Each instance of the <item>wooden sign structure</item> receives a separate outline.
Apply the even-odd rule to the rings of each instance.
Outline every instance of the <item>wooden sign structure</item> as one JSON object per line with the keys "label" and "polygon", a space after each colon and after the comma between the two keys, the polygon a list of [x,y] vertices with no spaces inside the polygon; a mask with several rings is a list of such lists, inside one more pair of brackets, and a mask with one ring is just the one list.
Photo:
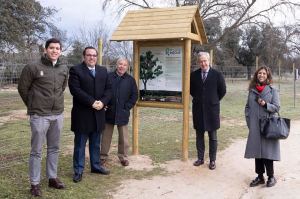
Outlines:
{"label": "wooden sign structure", "polygon": [[[138,137],[139,115],[139,107],[147,107],[166,108],[183,109],[183,123],[182,146],[182,158],[185,162],[188,158],[189,118],[190,87],[191,51],[192,41],[201,45],[207,43],[207,39],[202,20],[197,6],[182,6],[184,7],[167,8],[149,9],[133,11],[128,12],[112,36],[111,41],[133,41],[134,73],[134,77],[138,86],[144,85],[144,90],[140,90],[138,102],[133,109],[133,154],[138,155]],[[162,81],[165,86],[161,88],[159,92],[169,85],[174,89],[164,93],[180,93],[180,97],[170,97],[166,96],[158,99],[153,99],[141,96],[148,92],[146,86],[151,86],[150,81],[147,77],[142,77],[141,68],[141,59],[148,56],[153,57],[153,54],[157,56],[152,65],[156,65],[156,69],[157,81]],[[176,70],[181,72],[180,78],[176,78]],[[163,73],[167,74],[165,78],[157,77]],[[170,75],[167,72],[171,70],[173,77],[169,79]],[[151,82],[155,85],[155,79]],[[169,67],[168,71],[162,67],[166,68]],[[143,84],[139,80],[142,79]],[[174,81],[170,83],[170,79]]]}

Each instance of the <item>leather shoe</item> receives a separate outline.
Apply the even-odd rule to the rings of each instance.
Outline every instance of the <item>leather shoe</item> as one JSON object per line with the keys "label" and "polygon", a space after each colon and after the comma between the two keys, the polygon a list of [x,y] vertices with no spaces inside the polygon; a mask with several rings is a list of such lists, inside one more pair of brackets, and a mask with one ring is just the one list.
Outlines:
{"label": "leather shoe", "polygon": [[48,186],[52,188],[59,189],[64,189],[65,187],[64,183],[59,180],[59,178],[50,178],[49,181]]}
{"label": "leather shoe", "polygon": [[212,170],[214,170],[216,168],[216,164],[215,161],[210,161],[209,165],[209,169]]}
{"label": "leather shoe", "polygon": [[120,161],[120,162],[123,167],[124,165],[124,167],[129,165],[129,161],[125,159],[123,160]]}
{"label": "leather shoe", "polygon": [[82,179],[82,174],[76,173],[75,173],[73,177],[73,182],[77,183],[81,181]]}
{"label": "leather shoe", "polygon": [[101,166],[105,165],[106,161],[106,159],[102,159],[101,158],[100,163]]}
{"label": "leather shoe", "polygon": [[96,173],[104,175],[109,175],[110,173],[110,171],[104,167],[102,166],[100,166],[99,169],[95,170],[91,170],[91,173]]}
{"label": "leather shoe", "polygon": [[276,177],[269,177],[267,181],[267,185],[265,186],[270,187],[271,187],[275,185],[277,182],[275,178]]}
{"label": "leather shoe", "polygon": [[263,178],[256,177],[250,184],[250,187],[254,187],[260,185],[260,184],[264,184],[265,183],[265,179]]}
{"label": "leather shoe", "polygon": [[204,164],[204,160],[203,159],[199,159],[197,160],[192,164],[195,166],[199,166],[203,164]]}
{"label": "leather shoe", "polygon": [[38,184],[36,185],[31,185],[31,187],[30,191],[31,195],[35,197],[42,196],[42,191],[41,193],[40,185]]}

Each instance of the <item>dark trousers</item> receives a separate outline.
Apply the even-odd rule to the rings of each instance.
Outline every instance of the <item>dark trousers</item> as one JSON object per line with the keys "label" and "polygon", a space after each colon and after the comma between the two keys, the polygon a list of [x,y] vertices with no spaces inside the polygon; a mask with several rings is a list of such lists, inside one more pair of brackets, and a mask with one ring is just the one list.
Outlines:
{"label": "dark trousers", "polygon": [[[209,141],[209,155],[210,161],[214,161],[216,160],[217,144],[217,131],[208,131]],[[197,131],[196,134],[196,145],[198,157],[198,159],[204,159],[205,148],[205,144],[204,135],[205,131],[203,132]]]}
{"label": "dark trousers", "polygon": [[262,176],[265,172],[265,168],[266,170],[268,178],[269,177],[273,177],[274,173],[273,162],[273,160],[265,159],[257,159],[256,157],[255,162],[255,171],[258,175]]}
{"label": "dark trousers", "polygon": [[100,141],[101,137],[99,132],[95,132],[87,134],[88,133],[83,133],[75,132],[74,144],[73,165],[74,173],[82,174],[84,169],[85,163],[85,149],[87,140],[89,140],[89,150],[90,160],[91,170],[99,170],[100,166]]}

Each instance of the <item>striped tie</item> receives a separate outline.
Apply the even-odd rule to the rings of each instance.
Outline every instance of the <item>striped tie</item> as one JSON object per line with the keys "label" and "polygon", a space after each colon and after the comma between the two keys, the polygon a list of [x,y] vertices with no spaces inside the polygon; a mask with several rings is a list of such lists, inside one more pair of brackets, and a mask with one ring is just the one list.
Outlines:
{"label": "striped tie", "polygon": [[207,72],[203,72],[202,75],[202,80],[204,83],[207,77]]}

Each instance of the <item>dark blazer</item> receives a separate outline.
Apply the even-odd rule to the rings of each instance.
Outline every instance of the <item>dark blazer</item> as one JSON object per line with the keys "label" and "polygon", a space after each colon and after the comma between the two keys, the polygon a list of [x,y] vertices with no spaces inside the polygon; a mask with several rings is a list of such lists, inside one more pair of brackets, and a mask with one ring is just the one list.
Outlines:
{"label": "dark blazer", "polygon": [[127,125],[129,120],[130,113],[130,109],[134,106],[137,100],[138,96],[138,92],[136,83],[134,78],[128,74],[126,72],[123,76],[119,76],[116,72],[111,72],[109,75],[109,79],[112,84],[113,96],[111,101],[109,102],[108,107],[106,113],[106,122],[111,124],[120,125]]}
{"label": "dark blazer", "polygon": [[191,73],[190,84],[190,93],[193,98],[192,103],[193,120],[194,128],[199,131],[212,131],[216,130],[220,128],[220,101],[226,93],[226,86],[225,81],[221,73],[211,67],[208,73],[207,77],[204,84],[202,80],[201,68]]}
{"label": "dark blazer", "polygon": [[71,67],[70,71],[69,82],[68,81],[70,91],[73,96],[73,106],[71,114],[71,130],[77,133],[81,133],[100,132],[104,129],[105,125],[105,113],[104,108],[98,111],[91,107],[95,100],[99,100],[106,105],[107,105],[112,96],[111,84],[108,78],[108,74],[106,68],[96,65],[96,73],[95,77],[92,76],[88,68],[84,62],[78,65]]}

